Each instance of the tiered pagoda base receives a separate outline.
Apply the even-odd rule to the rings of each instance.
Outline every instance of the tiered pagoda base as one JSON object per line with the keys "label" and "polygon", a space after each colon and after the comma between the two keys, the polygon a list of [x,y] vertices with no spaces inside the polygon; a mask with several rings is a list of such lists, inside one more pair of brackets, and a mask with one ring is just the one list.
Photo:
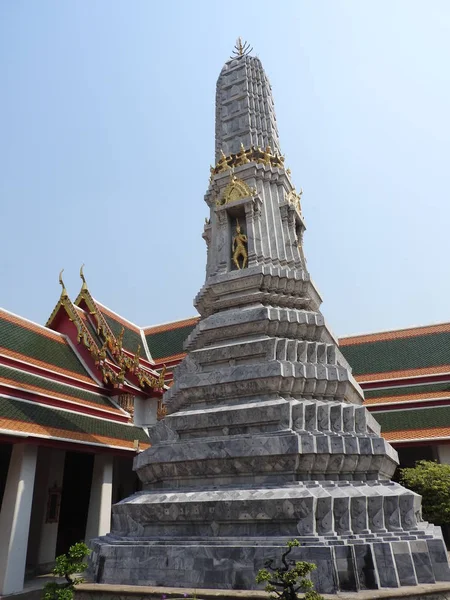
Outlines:
{"label": "tiered pagoda base", "polygon": [[289,539],[298,539],[302,546],[293,550],[292,558],[316,563],[317,569],[312,575],[317,591],[328,594],[349,589],[353,591],[450,581],[446,550],[437,527],[423,523],[414,525],[413,496],[396,483],[308,482],[282,488],[244,488],[222,491],[216,490],[161,493],[140,492],[115,507],[115,518],[129,534],[117,532],[95,541],[93,559],[96,569],[93,575],[96,582],[103,583],[162,586],[166,585],[195,588],[256,589],[255,576],[269,558],[279,559]]}

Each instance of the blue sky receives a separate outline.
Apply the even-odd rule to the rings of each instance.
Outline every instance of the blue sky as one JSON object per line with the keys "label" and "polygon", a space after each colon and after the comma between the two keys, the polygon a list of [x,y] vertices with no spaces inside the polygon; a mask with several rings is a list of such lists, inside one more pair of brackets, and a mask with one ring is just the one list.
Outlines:
{"label": "blue sky", "polygon": [[296,185],[303,188],[303,209],[306,219],[305,250],[310,272],[324,298],[323,311],[333,330],[339,335],[450,320],[449,234],[450,144],[450,2],[403,0],[354,1],[248,0],[244,2],[103,0],[26,1],[4,0],[0,4],[0,219],[1,225],[0,306],[43,324],[59,298],[58,273],[63,266],[66,285],[73,298],[79,290],[78,270],[82,262],[91,292],[98,300],[142,326],[195,315],[191,301],[203,283],[206,252],[201,234],[207,210],[203,200],[214,155],[214,104],[216,79],[239,34],[249,41],[260,58],[272,84],[282,149]]}

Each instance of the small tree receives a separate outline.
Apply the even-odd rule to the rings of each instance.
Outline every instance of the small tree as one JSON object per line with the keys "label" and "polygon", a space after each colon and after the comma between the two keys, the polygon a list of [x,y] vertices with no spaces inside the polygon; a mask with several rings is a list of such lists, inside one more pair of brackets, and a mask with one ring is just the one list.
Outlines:
{"label": "small tree", "polygon": [[438,525],[450,525],[450,465],[446,464],[441,464],[431,461],[422,460],[417,462],[415,468],[405,468],[401,470],[401,483],[410,489],[422,496],[422,507],[423,515],[426,520]]}
{"label": "small tree", "polygon": [[310,573],[317,568],[315,564],[291,559],[286,559],[294,547],[301,546],[297,539],[287,542],[287,549],[281,556],[281,564],[277,566],[273,566],[274,558],[265,562],[265,568],[260,570],[256,577],[256,583],[266,582],[265,591],[272,593],[271,598],[282,600],[297,600],[299,592],[304,594],[305,600],[322,600],[322,597],[313,589],[314,585],[309,577]]}
{"label": "small tree", "polygon": [[82,541],[71,546],[67,554],[60,555],[56,559],[56,565],[52,572],[56,576],[63,577],[67,580],[63,583],[50,582],[45,585],[44,589],[43,600],[73,600],[74,586],[84,581],[82,577],[74,577],[72,576],[81,573],[89,566],[83,561],[91,552],[87,545]]}

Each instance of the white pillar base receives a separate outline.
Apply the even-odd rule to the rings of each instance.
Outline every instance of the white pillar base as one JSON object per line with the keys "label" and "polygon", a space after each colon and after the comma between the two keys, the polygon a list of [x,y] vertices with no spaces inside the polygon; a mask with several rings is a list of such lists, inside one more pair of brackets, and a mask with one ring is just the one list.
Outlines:
{"label": "white pillar base", "polygon": [[11,457],[3,501],[0,514],[0,595],[6,595],[23,591],[29,530],[37,456],[37,446],[22,444],[14,445]]}
{"label": "white pillar base", "polygon": [[113,474],[113,455],[109,454],[95,456],[90,497],[89,508],[85,539],[87,543],[91,539],[105,535],[110,532],[111,520],[112,492]]}

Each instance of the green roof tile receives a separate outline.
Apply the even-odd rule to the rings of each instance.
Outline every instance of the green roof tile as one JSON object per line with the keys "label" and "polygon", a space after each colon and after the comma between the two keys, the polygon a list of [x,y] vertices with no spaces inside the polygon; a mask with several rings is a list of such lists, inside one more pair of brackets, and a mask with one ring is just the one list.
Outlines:
{"label": "green roof tile", "polygon": [[88,376],[88,374],[72,349],[68,344],[59,342],[51,338],[13,322],[0,316],[0,346],[6,348],[11,351],[16,352],[55,366],[86,376]]}
{"label": "green roof tile", "polygon": [[390,340],[385,340],[345,346],[345,344],[339,347],[352,368],[354,375],[358,375],[429,367],[450,364],[450,333],[445,332]]}
{"label": "green roof tile", "polygon": [[450,406],[437,407],[420,409],[404,410],[394,410],[379,412],[371,412],[381,427],[382,432],[387,432],[405,430],[421,429],[446,426],[450,423]]}
{"label": "green roof tile", "polygon": [[184,352],[183,345],[185,340],[195,327],[197,323],[185,326],[146,335],[147,344],[153,359],[157,359],[178,354]]}
{"label": "green roof tile", "polygon": [[0,396],[0,417],[30,423],[38,424],[43,427],[51,427],[93,436],[98,435],[115,438],[119,440],[132,441],[136,439],[148,443],[148,437],[142,428],[101,419],[97,419],[89,416],[56,409],[35,403],[25,402],[18,400],[14,400]]}
{"label": "green roof tile", "polygon": [[47,390],[57,393],[67,395],[97,404],[101,407],[108,408],[116,408],[109,398],[106,396],[90,392],[86,390],[70,386],[20,370],[8,367],[4,365],[0,365],[0,376],[12,380],[18,384],[27,384],[35,386],[41,389],[43,394]]}

